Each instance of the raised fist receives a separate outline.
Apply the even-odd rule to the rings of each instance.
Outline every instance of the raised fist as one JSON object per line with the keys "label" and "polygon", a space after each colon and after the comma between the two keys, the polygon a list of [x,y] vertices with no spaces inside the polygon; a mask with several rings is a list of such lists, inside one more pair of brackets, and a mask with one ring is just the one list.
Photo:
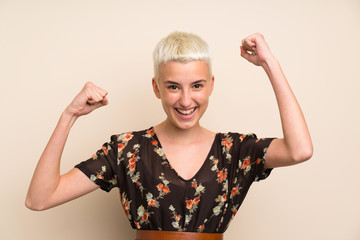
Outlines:
{"label": "raised fist", "polygon": [[67,107],[66,111],[76,116],[80,116],[85,115],[91,112],[95,109],[108,104],[108,100],[106,96],[107,96],[108,92],[92,83],[93,82],[87,82],[82,89],[73,100],[69,106]]}
{"label": "raised fist", "polygon": [[265,40],[263,35],[259,33],[256,33],[249,36],[242,40],[242,45],[240,48],[241,52],[241,56],[250,62],[258,66],[263,66],[264,63],[268,60],[272,58],[274,58]]}

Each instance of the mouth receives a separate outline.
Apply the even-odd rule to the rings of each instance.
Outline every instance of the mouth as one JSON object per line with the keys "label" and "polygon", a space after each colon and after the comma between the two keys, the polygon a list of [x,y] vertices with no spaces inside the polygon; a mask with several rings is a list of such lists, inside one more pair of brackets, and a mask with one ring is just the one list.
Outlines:
{"label": "mouth", "polygon": [[196,107],[192,107],[194,108],[186,109],[181,109],[175,108],[178,113],[182,115],[186,115],[184,116],[192,114],[196,109]]}

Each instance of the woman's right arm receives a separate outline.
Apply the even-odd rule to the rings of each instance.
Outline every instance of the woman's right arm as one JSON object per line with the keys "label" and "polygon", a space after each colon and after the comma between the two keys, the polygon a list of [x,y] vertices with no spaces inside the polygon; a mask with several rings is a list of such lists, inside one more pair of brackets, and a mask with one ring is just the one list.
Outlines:
{"label": "woman's right arm", "polygon": [[90,82],[88,82],[65,110],[62,114],[54,131],[50,139],[39,160],[29,187],[25,204],[29,209],[36,210],[44,210],[61,204],[81,196],[98,188],[96,184],[92,182],[79,170],[75,168],[63,175],[60,175],[60,162],[62,153],[71,128],[78,117],[85,115],[100,107],[108,104],[107,92]]}

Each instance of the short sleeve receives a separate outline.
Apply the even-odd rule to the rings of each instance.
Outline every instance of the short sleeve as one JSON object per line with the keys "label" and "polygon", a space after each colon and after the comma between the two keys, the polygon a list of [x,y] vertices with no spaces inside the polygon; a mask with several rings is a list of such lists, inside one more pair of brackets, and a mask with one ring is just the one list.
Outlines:
{"label": "short sleeve", "polygon": [[244,171],[244,175],[248,175],[255,181],[259,181],[264,179],[268,177],[273,169],[265,169],[264,166],[266,159],[266,153],[268,148],[270,144],[274,138],[259,138],[254,134],[249,134],[240,136],[240,141],[242,141],[240,152],[239,161],[239,168]]}
{"label": "short sleeve", "polygon": [[110,142],[104,143],[101,149],[96,152],[91,158],[76,165],[75,167],[82,171],[87,177],[96,184],[99,185],[102,190],[109,192],[112,188],[117,186],[117,176],[116,172],[117,164],[117,135],[112,135]]}

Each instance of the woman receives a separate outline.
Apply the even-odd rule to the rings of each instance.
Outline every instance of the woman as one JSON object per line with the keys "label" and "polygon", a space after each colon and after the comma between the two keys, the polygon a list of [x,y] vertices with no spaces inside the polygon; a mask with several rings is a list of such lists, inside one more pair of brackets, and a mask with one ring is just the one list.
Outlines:
{"label": "woman", "polygon": [[214,84],[214,77],[211,71],[211,61],[207,44],[200,38],[194,34],[174,32],[159,42],[154,52],[154,77],[152,81],[154,93],[161,101],[167,117],[163,122],[148,129],[115,135],[90,159],[81,163],[64,175],[60,176],[60,159],[69,131],[78,117],[89,113],[97,108],[108,104],[107,91],[88,82],[63,113],[37,165],[26,200],[26,207],[35,210],[44,210],[74,199],[98,188],[108,191],[114,187],[119,187],[123,206],[133,228],[137,230],[137,239],[166,238],[183,238],[220,239],[240,206],[252,182],[267,178],[272,168],[296,164],[309,159],[312,154],[312,143],[303,115],[277,60],[273,56],[262,35],[257,33],[242,40],[241,56],[250,62],[264,69],[274,89],[280,113],[284,137],[279,139],[258,139],[254,134],[216,133],[202,127],[199,122],[206,109]]}

